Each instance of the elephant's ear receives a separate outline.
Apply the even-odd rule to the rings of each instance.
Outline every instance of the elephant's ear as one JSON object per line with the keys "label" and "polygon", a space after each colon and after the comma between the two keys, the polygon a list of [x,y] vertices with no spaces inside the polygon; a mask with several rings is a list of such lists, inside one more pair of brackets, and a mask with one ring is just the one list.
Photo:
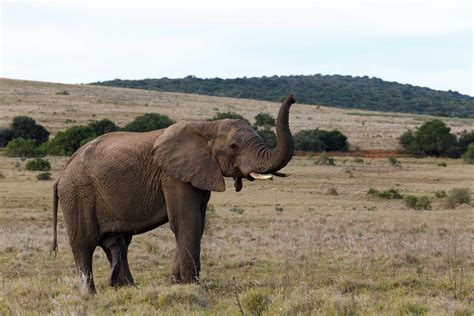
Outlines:
{"label": "elephant's ear", "polygon": [[188,124],[184,123],[177,123],[167,128],[157,139],[154,144],[152,152],[154,161],[169,175],[185,182],[189,182],[195,187],[204,190],[221,192],[225,191],[225,185],[222,173],[216,160],[211,154],[211,150],[206,139]]}

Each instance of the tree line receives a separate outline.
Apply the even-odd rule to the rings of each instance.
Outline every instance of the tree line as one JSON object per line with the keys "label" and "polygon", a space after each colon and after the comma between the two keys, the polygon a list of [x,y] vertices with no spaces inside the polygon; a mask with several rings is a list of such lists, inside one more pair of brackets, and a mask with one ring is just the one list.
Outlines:
{"label": "tree line", "polygon": [[474,97],[463,95],[455,91],[440,91],[427,88],[385,81],[378,78],[365,76],[359,77],[336,75],[315,75],[276,76],[227,79],[215,78],[205,79],[189,76],[179,79],[162,78],[158,79],[128,80],[115,79],[115,80],[91,83],[95,85],[151,90],[209,95],[273,101],[278,101],[290,93],[294,93],[300,103],[315,104],[345,108],[352,108],[388,112],[398,112],[424,114],[439,116],[474,117]]}

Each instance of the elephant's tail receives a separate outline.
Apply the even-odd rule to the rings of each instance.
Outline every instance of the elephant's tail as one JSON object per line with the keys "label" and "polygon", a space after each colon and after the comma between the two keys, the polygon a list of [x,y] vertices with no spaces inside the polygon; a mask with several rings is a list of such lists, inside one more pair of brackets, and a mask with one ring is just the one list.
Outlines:
{"label": "elephant's tail", "polygon": [[57,223],[58,203],[58,184],[59,180],[54,183],[53,189],[54,193],[53,200],[53,241],[52,246],[50,252],[50,257],[52,252],[54,252],[56,257],[58,249],[57,234]]}

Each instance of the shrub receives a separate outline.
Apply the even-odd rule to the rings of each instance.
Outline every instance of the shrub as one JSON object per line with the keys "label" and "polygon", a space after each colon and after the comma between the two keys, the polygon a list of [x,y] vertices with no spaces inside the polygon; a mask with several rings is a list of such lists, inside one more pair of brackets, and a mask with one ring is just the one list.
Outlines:
{"label": "shrub", "polygon": [[1,128],[0,131],[0,148],[5,147],[8,143],[8,142],[12,140],[14,135],[12,130],[9,128]]}
{"label": "shrub", "polygon": [[404,315],[422,316],[428,313],[428,308],[425,306],[421,304],[408,302],[404,304],[404,305],[400,307],[399,314]]}
{"label": "shrub", "polygon": [[323,151],[323,152],[319,154],[319,158],[315,161],[315,164],[320,165],[328,165],[335,166],[335,162],[333,158],[331,158],[327,152]]}
{"label": "shrub", "polygon": [[12,157],[36,157],[38,154],[37,147],[34,139],[30,139],[16,138],[11,140],[6,147],[5,156]]}
{"label": "shrub", "polygon": [[299,150],[308,151],[314,151],[318,152],[327,151],[347,151],[348,149],[347,137],[338,130],[327,131],[323,130],[316,129],[312,130],[303,130],[295,134],[294,139],[295,149]]}
{"label": "shrub", "polygon": [[241,214],[243,214],[245,210],[241,208],[235,206],[230,209],[228,210],[234,213]]}
{"label": "shrub", "polygon": [[39,145],[47,141],[49,136],[49,132],[42,126],[36,123],[34,119],[26,116],[15,116],[10,126],[13,133],[13,138],[33,139],[37,145]]}
{"label": "shrub", "polygon": [[447,166],[446,162],[441,162],[437,164],[439,165],[437,166],[443,167],[447,167]]}
{"label": "shrub", "polygon": [[275,118],[271,115],[270,114],[261,112],[255,116],[255,126],[266,127],[270,127],[275,126]]}
{"label": "shrub", "polygon": [[94,131],[91,127],[87,126],[74,126],[67,129],[66,131],[58,133],[51,142],[40,148],[40,150],[44,150],[50,155],[71,155],[78,149],[79,149],[85,140],[89,141],[91,139],[95,137]]}
{"label": "shrub", "polygon": [[69,95],[69,92],[65,90],[61,90],[63,91],[59,91],[54,94],[58,95]]}
{"label": "shrub", "polygon": [[466,204],[470,205],[470,190],[467,188],[454,188],[454,189],[450,191],[445,202],[445,207],[454,209],[455,208],[457,204]]}
{"label": "shrub", "polygon": [[422,196],[418,198],[414,196],[410,195],[408,195],[404,197],[404,201],[406,206],[413,209],[419,210],[423,209],[424,210],[431,210],[431,203],[428,197],[424,196]]}
{"label": "shrub", "polygon": [[256,131],[262,139],[265,144],[270,148],[275,148],[277,144],[277,139],[276,135],[272,130],[268,129],[256,129]]}
{"label": "shrub", "polygon": [[260,315],[266,311],[271,303],[269,291],[262,289],[250,289],[245,291],[242,296],[242,304],[245,310],[251,315]]}
{"label": "shrub", "polygon": [[442,191],[435,191],[434,194],[436,198],[445,198],[447,196],[446,192],[441,190]]}
{"label": "shrub", "polygon": [[404,197],[399,193],[400,192],[396,189],[392,188],[388,190],[384,191],[380,191],[372,188],[370,188],[367,193],[367,195],[370,195],[385,199],[400,199]]}
{"label": "shrub", "polygon": [[118,131],[120,128],[112,121],[108,119],[101,119],[103,120],[89,122],[88,126],[91,127],[94,131],[96,136],[99,136],[108,133]]}
{"label": "shrub", "polygon": [[358,157],[354,159],[355,164],[356,163],[363,164],[364,162],[364,160],[362,158]]}
{"label": "shrub", "polygon": [[445,123],[436,119],[427,122],[417,129],[418,130],[414,133],[410,130],[405,133],[400,137],[399,142],[402,147],[404,152],[411,155],[422,156],[446,156],[452,158],[459,158],[462,152],[455,135],[450,133],[450,128],[445,125]]}
{"label": "shrub", "polygon": [[246,118],[241,115],[234,112],[219,112],[213,116],[213,117],[207,120],[212,121],[226,119],[237,119],[242,120],[248,124],[250,125],[250,123]]}
{"label": "shrub", "polygon": [[459,142],[458,143],[462,153],[465,153],[467,150],[469,145],[473,143],[474,143],[474,131],[469,132],[464,131],[460,136],[459,138]]}
{"label": "shrub", "polygon": [[49,161],[41,158],[36,158],[32,160],[31,160],[26,163],[26,169],[32,171],[49,171],[51,168]]}
{"label": "shrub", "polygon": [[275,207],[275,211],[277,212],[281,212],[280,213],[284,211],[284,208],[279,205],[281,204],[277,204]]}
{"label": "shrub", "polygon": [[388,156],[388,159],[389,163],[393,166],[400,166],[401,164],[401,162],[395,157],[390,156],[389,158]]}
{"label": "shrub", "polygon": [[470,164],[474,164],[474,143],[470,143],[472,144],[469,144],[466,151],[463,156],[463,159],[465,163]]}
{"label": "shrub", "polygon": [[149,113],[137,117],[131,122],[126,125],[122,130],[133,132],[146,132],[160,129],[165,128],[171,125],[177,123],[166,115],[162,115],[155,113]]}
{"label": "shrub", "polygon": [[50,180],[52,179],[51,174],[50,172],[43,172],[38,174],[37,173],[37,177],[36,175],[37,180],[41,181],[45,181]]}

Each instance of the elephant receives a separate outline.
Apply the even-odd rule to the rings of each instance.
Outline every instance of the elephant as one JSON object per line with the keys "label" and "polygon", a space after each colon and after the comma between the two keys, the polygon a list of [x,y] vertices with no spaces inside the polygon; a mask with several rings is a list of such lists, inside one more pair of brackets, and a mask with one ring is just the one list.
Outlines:
{"label": "elephant", "polygon": [[268,148],[253,128],[242,120],[229,119],[201,122],[180,122],[163,129],[140,133],[118,131],[103,135],[82,146],[71,156],[54,185],[53,214],[53,240],[52,251],[58,253],[57,224],[58,201],[62,209],[67,233],[77,270],[89,293],[95,293],[92,266],[93,253],[98,245],[103,249],[110,263],[111,271],[108,281],[111,286],[133,285],[134,281],[129,268],[127,253],[133,235],[144,233],[169,222],[177,244],[172,266],[171,279],[176,283],[198,283],[200,271],[200,246],[205,224],[206,208],[212,191],[225,192],[224,177],[233,177],[235,189],[238,193],[242,188],[242,179],[252,180],[277,176],[287,176],[279,171],[291,160],[294,150],[293,140],[289,127],[289,107],[296,102],[293,95],[289,95],[281,104],[276,123],[277,145],[274,149]]}

